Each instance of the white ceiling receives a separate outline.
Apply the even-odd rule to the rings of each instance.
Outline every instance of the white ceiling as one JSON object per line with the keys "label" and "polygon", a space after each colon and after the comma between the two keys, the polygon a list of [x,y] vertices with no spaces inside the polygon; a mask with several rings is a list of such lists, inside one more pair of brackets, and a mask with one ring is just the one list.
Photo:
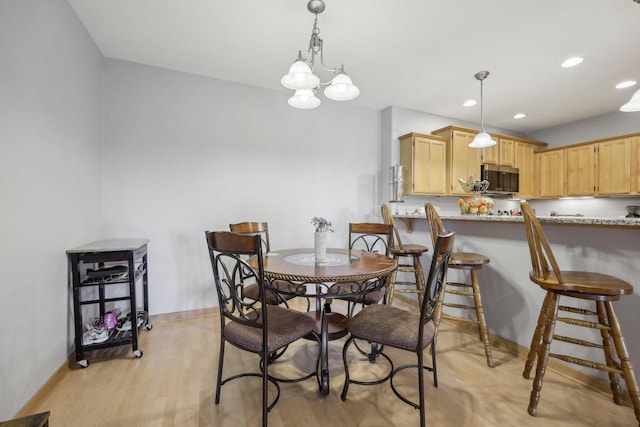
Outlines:
{"label": "white ceiling", "polygon": [[[362,93],[351,104],[380,110],[392,105],[475,122],[480,122],[480,105],[464,108],[461,103],[470,98],[479,99],[480,85],[473,75],[483,69],[491,72],[484,84],[484,124],[526,133],[616,111],[640,88],[640,4],[630,0],[325,0],[326,9],[317,20],[325,46],[325,62],[333,67],[342,64]],[[307,9],[307,0],[68,0],[104,56],[222,79],[288,93],[279,83],[300,50],[307,50],[314,17]],[[565,69],[558,66],[565,59],[576,54],[586,59],[577,67]],[[638,81],[638,85],[622,90],[613,87],[626,78]],[[511,119],[516,112],[524,112],[529,116],[520,120]]]}

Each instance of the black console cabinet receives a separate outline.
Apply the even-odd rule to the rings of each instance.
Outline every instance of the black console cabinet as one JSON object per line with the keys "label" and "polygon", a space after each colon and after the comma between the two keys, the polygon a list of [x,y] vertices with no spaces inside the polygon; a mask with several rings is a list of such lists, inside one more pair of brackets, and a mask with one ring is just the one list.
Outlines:
{"label": "black console cabinet", "polygon": [[[67,250],[70,278],[72,284],[74,313],[76,360],[82,367],[87,367],[89,362],[85,357],[85,351],[95,350],[114,346],[130,344],[135,357],[142,357],[143,353],[138,347],[139,330],[144,327],[149,330],[153,327],[148,321],[148,290],[147,239],[120,239],[94,242]],[[104,342],[83,343],[84,326],[93,319],[83,319],[82,307],[86,305],[96,305],[101,319],[105,315],[105,303],[125,301],[130,313],[131,325],[130,330],[120,331],[114,328]],[[119,287],[121,296],[106,295],[105,289],[110,286]],[[81,290],[89,287],[93,289],[91,298],[84,299]],[[110,267],[117,272],[111,275],[99,275],[96,271],[110,271]],[[136,286],[141,286],[142,301],[137,301]]]}

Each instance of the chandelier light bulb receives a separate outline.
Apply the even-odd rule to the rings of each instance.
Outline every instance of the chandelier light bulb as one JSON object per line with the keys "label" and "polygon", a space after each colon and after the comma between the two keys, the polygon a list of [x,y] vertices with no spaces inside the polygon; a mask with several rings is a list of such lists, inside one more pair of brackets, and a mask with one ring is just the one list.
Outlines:
{"label": "chandelier light bulb", "polygon": [[316,97],[313,91],[309,89],[300,89],[302,90],[297,90],[293,96],[289,98],[288,103],[291,107],[302,109],[312,109],[318,107],[321,103],[320,99]]}
{"label": "chandelier light bulb", "polygon": [[319,77],[314,74],[309,66],[299,52],[299,57],[291,66],[288,73],[281,78],[281,84],[285,87],[292,90],[307,89],[312,89],[318,87],[320,83]]}
{"label": "chandelier light bulb", "polygon": [[324,93],[326,97],[335,101],[344,101],[356,98],[360,92],[357,86],[353,85],[352,81],[348,75],[342,71],[333,78],[330,85],[325,88]]}

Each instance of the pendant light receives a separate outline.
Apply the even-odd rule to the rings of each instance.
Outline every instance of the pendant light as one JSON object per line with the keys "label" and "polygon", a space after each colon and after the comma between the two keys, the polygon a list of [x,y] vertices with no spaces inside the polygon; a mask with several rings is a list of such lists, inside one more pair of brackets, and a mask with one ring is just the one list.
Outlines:
{"label": "pendant light", "polygon": [[640,111],[640,90],[638,90],[627,103],[620,107],[620,111],[625,112],[636,112]]}
{"label": "pendant light", "polygon": [[496,141],[484,130],[483,119],[483,81],[489,76],[489,71],[480,71],[473,76],[480,81],[481,93],[480,103],[481,115],[481,132],[476,135],[473,140],[468,146],[472,148],[482,148],[492,146],[496,144]]}

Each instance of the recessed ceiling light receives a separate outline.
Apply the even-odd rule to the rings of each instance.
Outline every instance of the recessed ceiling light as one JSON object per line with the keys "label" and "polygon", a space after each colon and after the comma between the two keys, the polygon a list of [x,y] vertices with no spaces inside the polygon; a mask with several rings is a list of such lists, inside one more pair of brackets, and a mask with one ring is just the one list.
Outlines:
{"label": "recessed ceiling light", "polygon": [[462,106],[469,107],[476,105],[477,102],[475,100],[471,99],[466,101],[462,104],[464,105]]}
{"label": "recessed ceiling light", "polygon": [[571,67],[578,65],[585,59],[581,57],[572,57],[567,59],[560,66],[564,68]]}
{"label": "recessed ceiling light", "polygon": [[513,116],[513,119],[521,119],[526,117],[526,114],[524,113],[518,113]]}
{"label": "recessed ceiling light", "polygon": [[617,89],[621,89],[630,87],[635,85],[637,82],[633,80],[627,80],[622,82],[621,82],[615,86]]}

